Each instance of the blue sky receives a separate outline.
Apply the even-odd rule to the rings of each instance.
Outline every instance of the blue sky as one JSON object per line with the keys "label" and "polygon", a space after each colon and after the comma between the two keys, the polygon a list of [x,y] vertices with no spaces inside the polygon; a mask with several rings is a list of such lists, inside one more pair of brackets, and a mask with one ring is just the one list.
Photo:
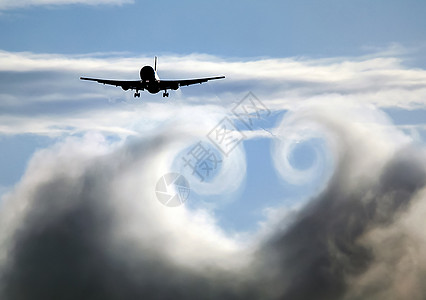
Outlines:
{"label": "blue sky", "polygon": [[411,48],[423,47],[426,24],[423,14],[425,10],[425,3],[419,0],[401,1],[327,1],[217,1],[213,2],[199,1],[136,1],[132,4],[110,5],[86,5],[76,4],[23,7],[3,11],[0,25],[1,49],[11,51],[28,51],[46,53],[57,53],[126,52],[152,54],[175,53],[179,54],[204,53],[227,57],[283,57],[307,55],[317,57],[356,55],[377,48],[385,48],[394,43],[398,43]]}
{"label": "blue sky", "polygon": [[[36,1],[16,2],[15,7],[0,4],[0,49],[11,65],[2,70],[4,103],[2,117],[40,118],[48,124],[38,129],[16,129],[18,118],[13,123],[3,122],[3,132],[0,141],[2,152],[0,182],[3,192],[11,189],[20,179],[34,152],[49,146],[70,136],[82,136],[88,132],[115,125],[105,120],[100,124],[93,123],[79,127],[74,118],[88,120],[91,112],[106,112],[114,119],[114,111],[127,112],[144,110],[146,105],[157,104],[156,111],[180,109],[183,115],[190,106],[203,106],[202,98],[215,107],[210,127],[215,125],[215,117],[229,114],[232,106],[252,90],[271,110],[285,112],[292,106],[278,107],[275,100],[285,94],[290,103],[319,95],[352,93],[356,89],[368,88],[368,79],[358,87],[351,87],[351,83],[342,83],[342,87],[325,84],[323,88],[307,83],[320,78],[314,72],[330,66],[329,74],[333,74],[333,65],[344,67],[345,61],[381,67],[380,59],[384,59],[390,73],[395,69],[404,72],[425,66],[426,4],[421,1],[217,1],[146,1],[81,4],[70,0],[68,4],[39,5]],[[247,173],[240,188],[231,194],[234,200],[213,210],[225,230],[235,231],[255,230],[262,219],[265,207],[303,203],[323,182],[322,177],[329,172],[324,169],[313,182],[299,186],[286,183],[272,165],[270,136],[247,140],[243,143],[246,154]],[[106,77],[135,78],[141,65],[151,64],[153,55],[159,56],[160,76],[172,78],[226,74],[229,80],[190,88],[174,94],[164,105],[161,96],[143,95],[143,101],[138,103],[118,89],[77,82],[78,76],[83,75]],[[418,140],[423,141],[424,106],[416,105],[404,107],[402,98],[390,103],[370,99],[399,125],[415,125],[404,130],[415,134]],[[125,129],[148,134],[152,128],[162,128],[168,125],[164,117],[157,120],[153,117],[148,121],[140,120],[136,129],[120,121],[112,132],[104,133],[113,140],[127,140]],[[270,65],[282,63],[286,67],[286,59],[304,66],[304,72],[313,72],[305,77],[292,78],[290,74],[268,82],[264,75]],[[291,155],[292,164],[299,169],[307,168],[315,159],[315,144],[307,144]],[[209,71],[208,67],[198,68],[197,64],[187,67],[194,60],[217,63],[216,69]],[[239,65],[252,63],[257,65],[239,71]],[[78,66],[89,66],[93,61],[96,65],[78,70]],[[203,203],[194,197],[192,205]],[[21,56],[15,59],[20,65],[10,58],[14,54]],[[175,64],[180,57],[185,62],[181,65]],[[122,62],[127,64],[120,69],[115,68]],[[77,63],[74,69],[67,60]],[[231,196],[220,194],[215,196],[221,198]],[[277,124],[277,120],[271,117],[270,122]],[[19,105],[9,99],[19,99]],[[367,65],[362,70],[371,70]],[[60,101],[51,100],[59,96]]]}

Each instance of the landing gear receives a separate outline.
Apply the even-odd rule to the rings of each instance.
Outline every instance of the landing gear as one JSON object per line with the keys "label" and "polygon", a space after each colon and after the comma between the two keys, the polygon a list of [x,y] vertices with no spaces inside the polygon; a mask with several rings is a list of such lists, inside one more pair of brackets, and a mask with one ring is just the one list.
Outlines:
{"label": "landing gear", "polygon": [[136,97],[140,97],[140,94],[137,90],[134,94],[135,99]]}
{"label": "landing gear", "polygon": [[168,97],[169,95],[169,94],[166,89],[164,93],[163,92],[163,97]]}

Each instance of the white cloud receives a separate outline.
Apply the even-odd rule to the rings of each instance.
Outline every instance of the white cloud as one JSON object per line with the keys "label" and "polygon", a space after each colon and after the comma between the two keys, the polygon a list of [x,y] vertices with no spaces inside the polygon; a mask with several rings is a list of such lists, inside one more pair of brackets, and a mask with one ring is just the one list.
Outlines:
{"label": "white cloud", "polygon": [[169,99],[164,99],[159,95],[142,94],[142,99],[134,100],[130,91],[125,92],[118,88],[79,81],[80,76],[123,79],[137,79],[139,67],[152,63],[153,57],[118,54],[66,55],[0,51],[0,95],[2,99],[1,108],[0,131],[4,133],[32,133],[56,135],[65,132],[75,132],[94,129],[127,135],[144,128],[150,128],[170,119],[187,118],[189,123],[195,118],[193,113],[189,119],[188,114],[194,104],[205,107],[212,115],[214,124],[227,112],[249,91],[254,92],[271,110],[292,109],[300,103],[312,100],[320,102],[338,101],[352,101],[384,107],[394,107],[406,109],[424,108],[426,103],[426,70],[406,68],[400,59],[386,56],[380,57],[373,56],[353,58],[315,59],[288,58],[284,59],[265,59],[248,61],[228,60],[206,55],[166,56],[159,58],[159,75],[164,78],[189,78],[225,74],[227,79],[199,86],[185,87],[176,92],[172,91]]}
{"label": "white cloud", "polygon": [[0,10],[8,10],[22,8],[37,6],[50,6],[67,5],[74,4],[95,5],[121,5],[135,2],[132,0],[86,0],[88,1],[82,0],[0,0]]}

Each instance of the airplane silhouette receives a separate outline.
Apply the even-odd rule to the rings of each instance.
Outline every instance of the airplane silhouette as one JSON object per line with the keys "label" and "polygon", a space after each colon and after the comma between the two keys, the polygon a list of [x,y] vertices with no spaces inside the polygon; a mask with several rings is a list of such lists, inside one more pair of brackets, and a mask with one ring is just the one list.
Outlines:
{"label": "airplane silhouette", "polygon": [[95,81],[99,83],[111,85],[119,86],[125,91],[129,89],[135,90],[134,97],[140,97],[139,91],[146,90],[152,94],[155,94],[164,89],[163,97],[169,97],[168,89],[176,90],[182,86],[187,86],[199,83],[203,83],[212,80],[225,78],[225,76],[221,76],[201,78],[194,79],[174,80],[162,80],[158,77],[157,72],[157,57],[155,57],[154,68],[150,66],[144,66],[140,71],[140,80],[129,81],[123,80],[118,80],[98,79],[94,78],[80,77],[81,80]]}

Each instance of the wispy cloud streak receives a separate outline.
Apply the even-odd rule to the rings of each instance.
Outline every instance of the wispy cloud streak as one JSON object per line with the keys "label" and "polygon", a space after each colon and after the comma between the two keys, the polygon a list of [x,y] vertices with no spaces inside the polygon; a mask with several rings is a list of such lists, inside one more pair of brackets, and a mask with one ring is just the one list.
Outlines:
{"label": "wispy cloud streak", "polygon": [[[425,150],[391,122],[381,107],[424,108],[425,70],[407,69],[399,59],[385,57],[319,60],[299,59],[270,59],[254,61],[232,61],[200,55],[162,57],[159,74],[165,77],[187,77],[224,73],[227,77],[223,84],[203,86],[203,93],[188,88],[164,103],[162,97],[148,96],[138,103],[122,90],[79,82],[78,77],[83,74],[110,77],[134,78],[140,65],[152,60],[145,57],[62,56],[2,52],[0,56],[0,80],[2,95],[0,127],[2,133],[35,133],[62,136],[62,142],[34,154],[21,181],[3,198],[0,213],[0,298],[11,299],[86,298],[99,299],[146,298],[165,298],[260,299],[424,299],[426,292],[422,286],[426,267],[426,236],[421,229],[424,225],[426,178]],[[325,146],[316,159],[330,161],[330,171],[321,188],[296,210],[269,208],[269,217],[256,234],[239,236],[227,233],[219,226],[214,214],[209,209],[167,208],[157,201],[154,189],[158,178],[167,172],[180,152],[211,130],[247,90],[252,90],[273,112],[288,111],[267,136],[276,144],[272,156],[278,173],[287,181],[299,183],[304,174],[294,172],[286,161],[294,143],[315,138],[324,139]],[[218,190],[228,192],[244,181],[246,166],[242,147],[236,154],[241,158],[230,172],[221,173],[220,188],[205,189],[208,196]],[[251,139],[260,135],[252,132]],[[111,140],[111,133],[119,137]]]}
{"label": "wispy cloud streak", "polygon": [[[182,88],[180,93],[172,93],[167,105],[183,108],[195,105],[210,105],[218,110],[228,110],[249,91],[254,92],[272,110],[288,110],[307,100],[326,101],[355,101],[372,104],[381,107],[391,107],[405,109],[413,109],[424,108],[426,96],[426,74],[424,70],[407,68],[400,59],[391,57],[379,57],[320,59],[316,60],[295,58],[281,59],[268,59],[249,61],[231,61],[210,56],[193,54],[188,56],[160,56],[159,73],[162,78],[186,78],[224,74],[228,77],[220,82],[215,82],[198,87]],[[69,56],[50,54],[16,53],[1,51],[0,56],[0,86],[2,101],[0,105],[2,116],[0,123],[0,131],[6,133],[23,133],[32,132],[48,134],[51,129],[62,127],[63,123],[81,130],[93,129],[96,124],[106,130],[110,127],[105,120],[114,118],[129,130],[134,130],[124,123],[136,123],[138,117],[168,118],[167,113],[154,103],[163,101],[160,95],[143,94],[142,100],[137,102],[133,99],[131,91],[126,93],[119,88],[103,86],[78,80],[81,75],[121,79],[137,79],[139,67],[152,63],[152,58],[143,56],[94,54],[90,55]]]}

